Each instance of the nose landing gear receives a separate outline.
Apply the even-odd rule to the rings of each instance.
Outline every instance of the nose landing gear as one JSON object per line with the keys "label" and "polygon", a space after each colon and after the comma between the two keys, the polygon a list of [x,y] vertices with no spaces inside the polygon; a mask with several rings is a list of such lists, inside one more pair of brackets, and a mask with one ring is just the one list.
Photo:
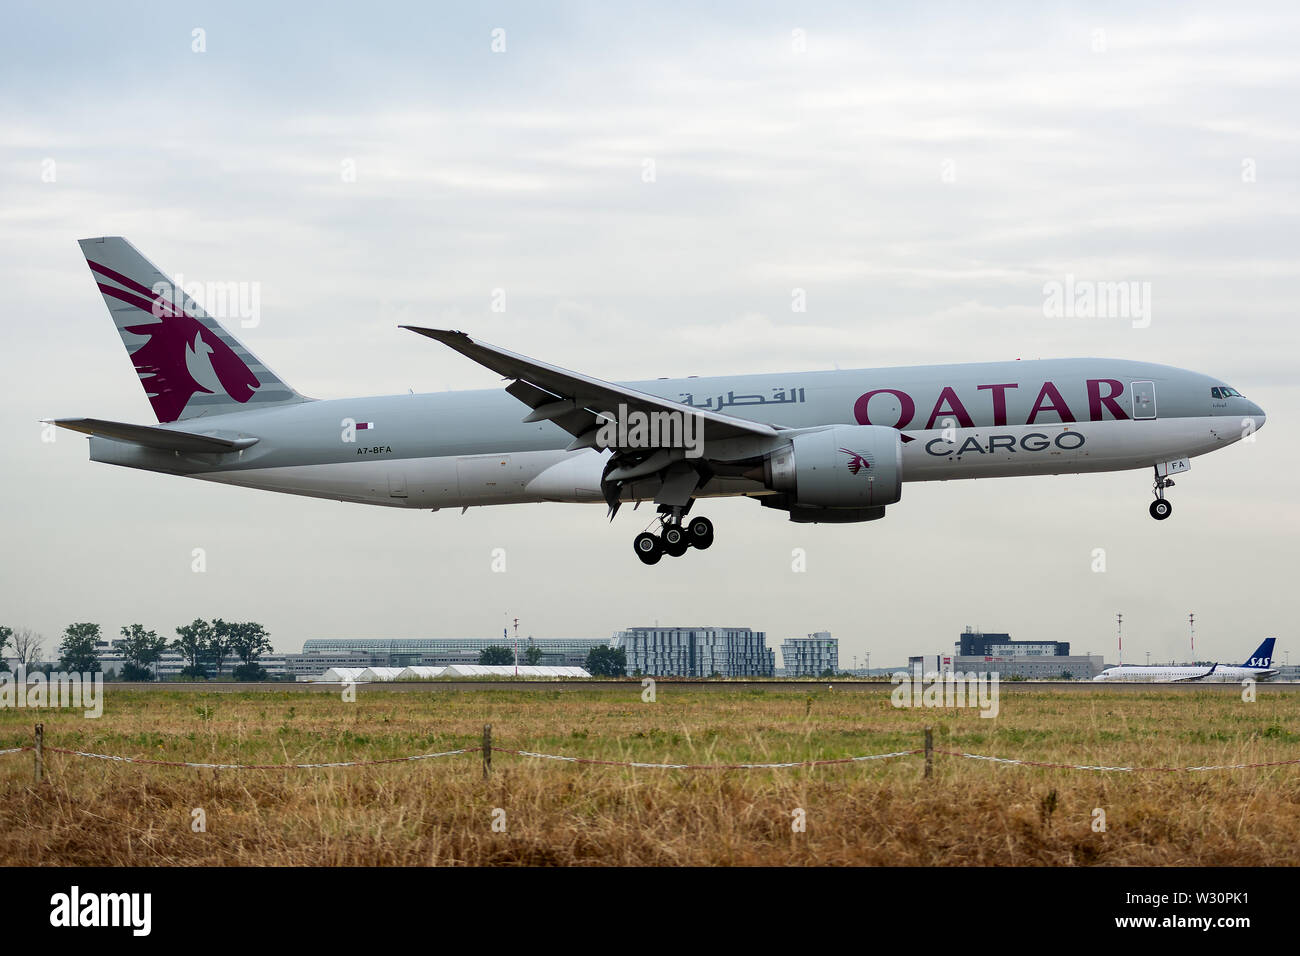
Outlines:
{"label": "nose landing gear", "polygon": [[714,541],[714,530],[712,521],[699,515],[683,525],[680,509],[676,509],[677,513],[672,510],[660,515],[661,533],[657,535],[645,530],[634,539],[634,549],[639,559],[647,565],[656,564],[664,554],[674,557],[681,557],[692,547],[702,550],[707,549]]}
{"label": "nose landing gear", "polygon": [[1165,498],[1165,489],[1174,487],[1174,481],[1166,477],[1161,477],[1157,471],[1153,487],[1154,500],[1149,507],[1149,513],[1155,520],[1164,520],[1172,514],[1172,503]]}

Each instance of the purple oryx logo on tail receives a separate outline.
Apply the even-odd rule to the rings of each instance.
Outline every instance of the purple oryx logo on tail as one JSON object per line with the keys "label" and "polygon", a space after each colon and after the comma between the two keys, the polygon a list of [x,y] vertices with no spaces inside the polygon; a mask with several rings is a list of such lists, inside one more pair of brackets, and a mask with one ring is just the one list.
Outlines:
{"label": "purple oryx logo on tail", "polygon": [[849,456],[847,464],[848,469],[853,475],[857,475],[860,471],[871,468],[871,462],[864,456],[846,448],[840,448],[839,451]]}
{"label": "purple oryx logo on tail", "polygon": [[[177,421],[195,393],[213,394],[218,387],[237,403],[247,403],[261,383],[227,343],[183,308],[128,277],[93,261],[87,260],[91,269],[101,277],[118,284],[97,281],[98,288],[105,294],[133,306],[150,317],[148,321],[124,326],[125,331],[150,338],[132,354],[133,363],[142,380],[159,422]],[[196,370],[209,361],[216,380],[204,384],[196,379],[191,364],[192,356]]]}

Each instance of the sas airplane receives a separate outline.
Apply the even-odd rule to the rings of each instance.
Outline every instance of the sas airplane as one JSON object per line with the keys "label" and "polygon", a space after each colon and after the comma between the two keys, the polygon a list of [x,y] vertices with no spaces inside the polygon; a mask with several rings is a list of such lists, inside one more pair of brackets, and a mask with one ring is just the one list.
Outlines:
{"label": "sas airplane", "polygon": [[1271,666],[1276,638],[1267,638],[1246,662],[1239,666],[1225,666],[1216,663],[1208,666],[1180,665],[1163,666],[1159,665],[1120,665],[1107,668],[1093,678],[1094,681],[1163,682],[1214,682],[1237,683],[1247,679],[1266,681],[1276,677],[1279,671]]}
{"label": "sas airplane", "polygon": [[503,376],[502,389],[315,400],[294,391],[123,237],[84,239],[79,244],[156,415],[157,424],[133,424],[89,418],[56,419],[54,424],[88,434],[93,461],[273,491],[368,504],[426,510],[530,502],[604,502],[611,519],[624,502],[653,501],[657,514],[633,545],[644,564],[713,544],[713,524],[690,510],[701,497],[746,496],[799,522],[861,522],[881,518],[901,497],[903,482],[1150,469],[1153,473],[1151,516],[1162,521],[1173,511],[1166,492],[1194,458],[1249,437],[1265,423],[1264,411],[1218,378],[1162,365],[1115,359],[1084,358],[762,374],[615,383],[560,368],[477,340],[462,332],[407,326]]}

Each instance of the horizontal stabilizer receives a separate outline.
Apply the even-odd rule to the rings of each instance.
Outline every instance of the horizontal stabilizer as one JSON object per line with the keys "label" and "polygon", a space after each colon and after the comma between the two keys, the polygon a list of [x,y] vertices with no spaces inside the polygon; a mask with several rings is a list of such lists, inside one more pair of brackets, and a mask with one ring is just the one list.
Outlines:
{"label": "horizontal stabilizer", "polygon": [[230,439],[190,433],[166,428],[108,421],[89,418],[50,419],[51,424],[90,435],[167,451],[218,454],[235,452],[251,446],[259,440],[253,436]]}

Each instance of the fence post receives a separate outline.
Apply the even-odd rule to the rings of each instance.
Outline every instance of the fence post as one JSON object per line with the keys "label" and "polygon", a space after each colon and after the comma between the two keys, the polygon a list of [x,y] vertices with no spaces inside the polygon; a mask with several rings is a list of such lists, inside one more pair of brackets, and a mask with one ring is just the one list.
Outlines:
{"label": "fence post", "polygon": [[925,768],[924,775],[926,779],[932,778],[933,762],[933,734],[932,727],[927,725],[924,730],[924,738]]}
{"label": "fence post", "polygon": [[488,779],[491,767],[492,744],[491,739],[491,724],[485,724],[483,730],[482,746],[483,768],[483,775],[485,780]]}
{"label": "fence post", "polygon": [[35,725],[35,757],[34,762],[35,782],[38,786],[42,781],[43,773],[43,724],[39,723]]}

